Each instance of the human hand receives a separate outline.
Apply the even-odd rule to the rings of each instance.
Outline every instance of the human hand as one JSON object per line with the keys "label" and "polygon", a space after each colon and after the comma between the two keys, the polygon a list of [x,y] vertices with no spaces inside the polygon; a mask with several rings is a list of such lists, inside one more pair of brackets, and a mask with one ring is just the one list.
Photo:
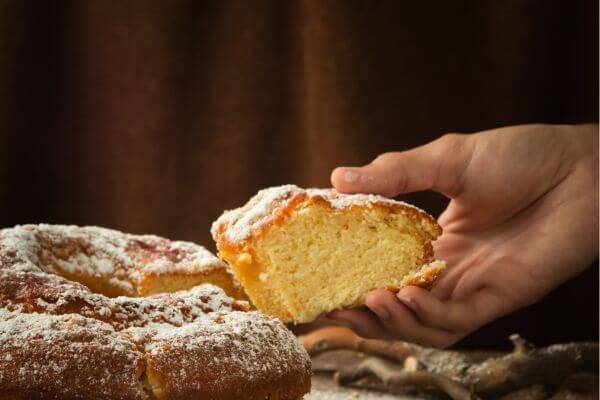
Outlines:
{"label": "human hand", "polygon": [[470,135],[451,134],[412,150],[382,154],[370,164],[362,167],[339,167],[334,170],[331,177],[332,184],[338,191],[348,193],[375,193],[392,197],[400,194],[424,190],[434,190],[451,198],[450,203],[438,220],[444,232],[434,244],[435,256],[446,261],[448,266],[431,291],[416,287],[404,287],[396,294],[381,288],[366,295],[366,309],[341,310],[330,313],[330,318],[346,321],[358,333],[367,337],[395,338],[438,347],[446,347],[494,319],[537,301],[563,282],[580,274],[598,255],[598,125],[524,125],[497,129]]}

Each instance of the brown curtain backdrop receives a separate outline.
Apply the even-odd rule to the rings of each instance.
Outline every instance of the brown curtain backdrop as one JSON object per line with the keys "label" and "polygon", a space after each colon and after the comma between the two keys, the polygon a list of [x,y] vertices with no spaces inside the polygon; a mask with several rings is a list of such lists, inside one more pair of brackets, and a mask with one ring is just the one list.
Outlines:
{"label": "brown curtain backdrop", "polygon": [[[239,206],[261,187],[286,183],[328,187],[330,170],[338,165],[364,164],[381,152],[405,149],[425,143],[448,131],[471,132],[506,125],[532,122],[569,123],[598,121],[598,1],[330,1],[73,1],[47,2],[0,0],[0,227],[36,222],[94,224],[137,233],[151,233],[198,242],[214,249],[208,229],[223,209]],[[491,325],[464,342],[464,346],[486,346],[503,343],[503,337],[516,330],[540,343],[572,339],[598,339],[598,274],[596,265],[581,277],[558,290],[541,303]],[[447,202],[437,194],[422,193],[404,197],[438,215]]]}

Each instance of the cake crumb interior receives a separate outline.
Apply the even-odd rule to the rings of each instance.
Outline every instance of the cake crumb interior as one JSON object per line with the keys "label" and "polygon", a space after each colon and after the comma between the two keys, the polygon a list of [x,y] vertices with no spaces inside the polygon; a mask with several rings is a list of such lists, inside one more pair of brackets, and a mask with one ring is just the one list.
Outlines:
{"label": "cake crumb interior", "polygon": [[389,286],[400,286],[404,277],[418,270],[429,261],[430,237],[412,215],[399,211],[393,212],[378,207],[366,208],[351,208],[343,211],[333,210],[325,205],[314,203],[297,207],[283,223],[272,227],[236,259],[229,259],[252,300],[259,309],[279,317],[287,322],[310,322],[323,312],[360,305],[368,291]]}

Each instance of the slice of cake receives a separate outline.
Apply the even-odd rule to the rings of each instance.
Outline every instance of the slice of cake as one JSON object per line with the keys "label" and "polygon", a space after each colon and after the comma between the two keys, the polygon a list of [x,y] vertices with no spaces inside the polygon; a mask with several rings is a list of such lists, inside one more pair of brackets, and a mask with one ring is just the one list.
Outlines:
{"label": "slice of cake", "polygon": [[285,322],[303,323],[313,321],[319,314],[336,309],[353,307],[363,304],[367,292],[379,288],[394,290],[406,285],[431,286],[444,266],[443,261],[432,261],[433,251],[431,242],[441,234],[441,228],[431,216],[416,207],[380,196],[359,194],[341,194],[332,189],[303,189],[293,185],[263,189],[241,208],[225,212],[212,226],[212,233],[222,258],[230,264],[250,299],[258,309]]}

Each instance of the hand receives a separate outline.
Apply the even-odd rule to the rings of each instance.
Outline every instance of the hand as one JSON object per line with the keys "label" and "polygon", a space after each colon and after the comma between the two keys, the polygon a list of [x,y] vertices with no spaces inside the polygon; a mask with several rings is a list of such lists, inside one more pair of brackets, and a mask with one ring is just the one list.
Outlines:
{"label": "hand", "polygon": [[564,126],[540,125],[523,125],[492,130],[470,135],[450,134],[421,147],[402,152],[385,153],[366,166],[357,168],[341,167],[335,169],[330,179],[338,191],[348,193],[376,193],[392,197],[404,193],[425,190],[437,191],[452,199],[439,220],[444,232],[434,244],[435,257],[446,260],[448,267],[431,291],[415,287],[405,287],[396,294],[383,289],[368,293],[365,308],[330,312],[330,318],[344,320],[362,336],[400,339],[438,347],[448,346],[490,321],[537,301],[563,282],[580,274],[598,255],[598,125]]}

